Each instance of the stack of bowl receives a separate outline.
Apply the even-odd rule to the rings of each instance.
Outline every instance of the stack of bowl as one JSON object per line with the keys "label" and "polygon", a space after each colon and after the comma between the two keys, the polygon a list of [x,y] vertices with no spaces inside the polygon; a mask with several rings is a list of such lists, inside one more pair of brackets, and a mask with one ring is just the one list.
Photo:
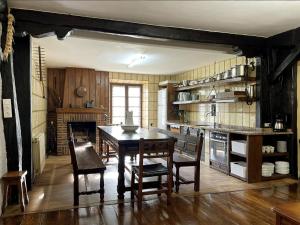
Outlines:
{"label": "stack of bowl", "polygon": [[276,161],[275,164],[275,172],[279,174],[285,174],[283,175],[289,174],[290,170],[289,172],[289,162],[283,161]]}
{"label": "stack of bowl", "polygon": [[267,177],[273,176],[272,175],[274,172],[274,167],[275,167],[273,163],[265,162],[263,163],[262,164],[262,176]]}

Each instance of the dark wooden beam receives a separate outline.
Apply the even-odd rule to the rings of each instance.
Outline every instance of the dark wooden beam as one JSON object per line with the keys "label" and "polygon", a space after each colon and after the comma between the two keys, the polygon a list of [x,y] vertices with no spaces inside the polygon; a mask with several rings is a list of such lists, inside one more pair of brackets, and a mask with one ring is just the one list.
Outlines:
{"label": "dark wooden beam", "polygon": [[6,19],[6,13],[8,9],[7,4],[7,0],[0,0],[0,20],[2,21]]}
{"label": "dark wooden beam", "polygon": [[14,49],[14,55],[13,59],[14,63],[14,72],[16,83],[16,91],[18,102],[18,107],[20,114],[20,122],[22,134],[22,146],[23,150],[22,159],[22,169],[28,171],[26,178],[27,180],[28,188],[31,189],[32,180],[33,176],[32,163],[32,146],[31,111],[31,66],[30,35],[23,37],[15,37],[13,49]]}
{"label": "dark wooden beam", "polygon": [[280,64],[275,71],[272,77],[274,83],[278,78],[286,68],[294,63],[296,58],[299,56],[300,52],[300,45],[298,45],[294,47],[287,56]]}
{"label": "dark wooden beam", "polygon": [[28,10],[16,9],[12,9],[12,12],[16,19],[15,28],[16,32],[20,34],[24,33],[28,33],[35,37],[39,37],[47,35],[56,34],[59,38],[63,38],[75,29],[94,31],[121,35],[144,36],[152,38],[166,39],[183,41],[194,42],[220,44],[242,46],[244,45],[249,46],[263,46],[265,43],[265,38],[260,37],[232,34],[206,31],[171,27],[156,26],[152,25],[134,23],[110,20],[60,14]]}
{"label": "dark wooden beam", "polygon": [[300,45],[300,27],[297,28],[272,36],[267,39],[267,42],[268,46],[282,47],[286,47],[291,46]]}

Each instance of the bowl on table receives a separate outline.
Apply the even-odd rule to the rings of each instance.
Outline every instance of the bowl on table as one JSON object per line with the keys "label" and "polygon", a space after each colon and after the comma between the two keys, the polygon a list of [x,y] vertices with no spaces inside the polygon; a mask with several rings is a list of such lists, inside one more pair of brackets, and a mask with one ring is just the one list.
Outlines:
{"label": "bowl on table", "polygon": [[135,132],[139,127],[140,126],[132,125],[121,125],[121,127],[124,131],[125,132]]}

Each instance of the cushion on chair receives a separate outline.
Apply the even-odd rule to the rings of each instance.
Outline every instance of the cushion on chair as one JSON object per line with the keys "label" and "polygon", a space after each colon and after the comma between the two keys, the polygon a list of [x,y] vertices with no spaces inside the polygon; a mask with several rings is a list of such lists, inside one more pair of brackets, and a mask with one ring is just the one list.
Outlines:
{"label": "cushion on chair", "polygon": [[[152,164],[144,165],[143,168],[143,176],[145,177],[156,176],[163,175],[167,175],[168,173],[168,168],[164,166],[160,163],[154,163],[156,164]],[[139,166],[132,166],[132,170],[137,174],[139,173]]]}

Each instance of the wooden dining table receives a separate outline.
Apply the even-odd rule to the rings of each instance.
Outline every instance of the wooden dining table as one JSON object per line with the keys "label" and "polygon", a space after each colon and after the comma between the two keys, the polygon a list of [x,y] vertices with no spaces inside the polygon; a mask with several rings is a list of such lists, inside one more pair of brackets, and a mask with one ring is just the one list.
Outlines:
{"label": "wooden dining table", "polygon": [[139,152],[139,141],[142,137],[146,140],[156,141],[165,140],[170,139],[170,136],[158,132],[153,130],[144,128],[140,128],[135,132],[124,132],[120,126],[98,126],[99,134],[99,147],[101,154],[103,151],[103,143],[104,141],[110,146],[115,149],[118,155],[118,186],[117,184],[118,199],[124,199],[124,194],[126,191],[130,191],[130,187],[125,186],[125,155],[131,156]]}

